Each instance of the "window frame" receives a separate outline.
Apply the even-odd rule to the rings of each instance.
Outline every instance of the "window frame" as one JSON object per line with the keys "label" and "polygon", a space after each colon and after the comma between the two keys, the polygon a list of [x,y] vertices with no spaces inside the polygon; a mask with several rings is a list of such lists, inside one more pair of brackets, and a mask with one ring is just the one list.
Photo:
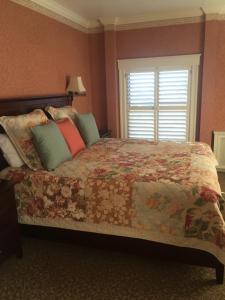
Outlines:
{"label": "window frame", "polygon": [[191,142],[195,141],[196,131],[197,110],[197,106],[199,71],[199,67],[201,54],[193,54],[189,55],[169,56],[164,57],[144,58],[126,59],[122,59],[118,60],[119,80],[119,90],[120,124],[120,130],[121,138],[128,138],[128,121],[127,114],[128,110],[127,103],[127,77],[129,73],[136,72],[149,72],[158,70],[175,69],[179,68],[184,69],[188,69],[191,74],[190,78],[189,91],[190,99],[189,104],[187,125],[188,129],[187,136],[187,141]]}

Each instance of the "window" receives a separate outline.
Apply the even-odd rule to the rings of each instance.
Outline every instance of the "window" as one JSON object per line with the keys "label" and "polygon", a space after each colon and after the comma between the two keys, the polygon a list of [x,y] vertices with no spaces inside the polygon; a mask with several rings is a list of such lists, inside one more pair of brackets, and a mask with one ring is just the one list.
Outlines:
{"label": "window", "polygon": [[144,59],[137,59],[121,60],[118,62],[120,79],[120,102],[121,136],[131,138],[144,138],[157,141],[160,140],[191,141],[195,140],[196,113],[198,70],[200,55],[187,55],[183,56]]}

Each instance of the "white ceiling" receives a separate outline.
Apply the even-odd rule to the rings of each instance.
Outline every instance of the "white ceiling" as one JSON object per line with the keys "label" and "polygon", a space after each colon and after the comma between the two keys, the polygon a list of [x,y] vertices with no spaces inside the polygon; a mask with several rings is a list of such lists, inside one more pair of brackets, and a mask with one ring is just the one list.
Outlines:
{"label": "white ceiling", "polygon": [[201,7],[206,7],[213,10],[218,10],[222,9],[225,4],[225,0],[53,0],[58,4],[91,21],[94,21],[98,19],[105,19],[109,18],[111,19],[116,17],[120,18],[124,18],[141,15],[151,14],[155,14],[159,15],[164,14],[178,13],[191,12],[195,14],[197,11],[201,11]]}

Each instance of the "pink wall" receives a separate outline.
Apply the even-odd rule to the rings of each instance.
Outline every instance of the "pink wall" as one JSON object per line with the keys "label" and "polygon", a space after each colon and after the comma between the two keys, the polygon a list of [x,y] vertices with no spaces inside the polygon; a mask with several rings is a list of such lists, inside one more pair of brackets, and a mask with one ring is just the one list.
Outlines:
{"label": "pink wall", "polygon": [[88,92],[86,97],[78,98],[75,105],[79,111],[89,111],[91,108],[91,96],[90,89],[91,85],[90,76],[90,63],[89,42],[88,35],[67,26],[33,11],[11,2],[7,0],[0,0],[0,98],[28,95],[36,95],[61,93],[65,93],[66,76],[73,74],[81,75]]}
{"label": "pink wall", "polygon": [[108,114],[108,126],[113,132],[114,136],[119,136],[119,109],[118,86],[118,71],[115,77],[115,68],[117,68],[117,59],[134,58],[176,55],[202,53],[203,51],[203,45],[204,27],[202,23],[196,23],[194,24],[188,24],[169,26],[156,27],[134,30],[116,31],[109,31],[105,32],[105,47],[106,51],[105,55],[106,59],[106,74],[107,100],[108,108],[110,107]]}
{"label": "pink wall", "polygon": [[199,84],[199,107],[200,107],[198,119],[200,119],[200,128],[199,137],[201,141],[211,144],[212,130],[225,130],[225,45],[224,41],[225,37],[225,21],[208,21],[204,23],[200,23],[150,28],[134,30],[122,31],[117,32],[117,59],[160,56],[203,53],[203,64],[200,69]]}
{"label": "pink wall", "polygon": [[198,53],[203,53],[202,85],[200,89],[202,93],[201,108],[200,140],[210,143],[212,130],[225,130],[225,46],[224,42],[225,32],[225,21],[209,21],[204,24],[200,23],[157,27],[142,29],[90,34],[85,34],[31,10],[6,0],[0,1],[0,98],[33,95],[65,93],[66,76],[73,74],[81,75],[87,90],[87,97],[78,97],[74,103],[79,112],[93,111],[100,129],[111,128],[115,137],[119,135],[119,108],[117,60],[125,58],[150,57]]}
{"label": "pink wall", "polygon": [[193,24],[188,24],[168,26],[155,27],[142,29],[121,31],[117,31],[117,55],[118,59],[129,58],[163,56],[176,55],[187,54],[200,53],[202,50],[202,41],[203,27],[201,23],[197,23]]}
{"label": "pink wall", "polygon": [[221,21],[219,22],[218,35],[218,45],[216,57],[217,58],[216,67],[216,92],[215,107],[216,113],[214,116],[214,121],[215,121],[213,129],[218,130],[225,130],[225,21]]}
{"label": "pink wall", "polygon": [[114,31],[105,31],[105,55],[106,77],[106,89],[107,103],[108,127],[112,132],[112,137],[119,137],[119,99],[118,95],[119,91],[118,85],[117,54],[117,44],[116,37],[117,33]]}
{"label": "pink wall", "polygon": [[201,125],[200,138],[201,140],[210,144],[211,142],[212,131],[216,130],[220,131],[225,130],[225,45],[224,41],[225,37],[225,21],[206,21],[205,42],[204,58],[203,79],[202,99],[201,120]]}
{"label": "pink wall", "polygon": [[104,33],[99,33],[95,34],[90,34],[89,37],[90,56],[91,72],[91,79],[92,101],[92,112],[94,113],[99,128],[103,129],[107,129],[107,113],[106,108],[107,110],[106,96],[105,63],[105,58],[104,60],[105,55],[104,40]]}

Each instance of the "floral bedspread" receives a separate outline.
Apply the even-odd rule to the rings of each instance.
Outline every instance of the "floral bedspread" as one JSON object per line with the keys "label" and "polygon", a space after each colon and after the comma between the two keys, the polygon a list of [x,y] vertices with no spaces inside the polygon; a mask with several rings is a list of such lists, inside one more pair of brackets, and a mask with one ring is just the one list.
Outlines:
{"label": "floral bedspread", "polygon": [[218,258],[221,262],[225,263],[225,225],[223,215],[223,201],[215,167],[216,161],[209,146],[202,143],[185,143],[165,142],[155,143],[142,140],[114,139],[103,139],[96,144],[79,153],[76,158],[61,165],[54,171],[50,172],[42,170],[34,171],[27,169],[7,169],[1,173],[1,177],[6,177],[17,183],[15,187],[20,223],[27,223],[52,226],[137,237],[165,243],[196,248],[210,252]]}

